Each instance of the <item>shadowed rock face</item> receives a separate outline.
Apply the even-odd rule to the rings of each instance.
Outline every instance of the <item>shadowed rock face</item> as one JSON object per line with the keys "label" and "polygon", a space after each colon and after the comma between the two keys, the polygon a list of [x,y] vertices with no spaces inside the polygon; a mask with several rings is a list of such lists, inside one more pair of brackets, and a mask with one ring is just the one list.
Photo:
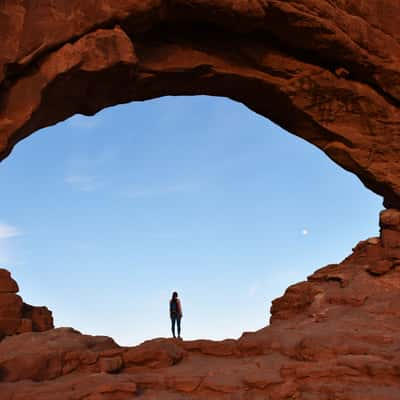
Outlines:
{"label": "shadowed rock face", "polygon": [[229,97],[243,103],[256,112],[269,118],[293,133],[316,145],[341,166],[357,175],[368,188],[383,196],[385,207],[400,208],[400,69],[400,3],[396,0],[338,0],[333,2],[326,0],[88,0],[38,0],[33,2],[5,0],[0,3],[0,159],[6,157],[16,143],[38,129],[55,123],[77,113],[92,114],[105,107],[120,103],[169,95],[205,94]]}
{"label": "shadowed rock face", "polygon": [[2,400],[125,400],[137,398],[145,400],[211,400],[334,400],[398,400],[400,396],[400,242],[400,210],[387,210],[381,213],[381,236],[360,242],[353,250],[353,254],[341,263],[324,267],[310,276],[307,281],[289,287],[283,296],[273,302],[271,325],[254,333],[245,333],[237,340],[211,341],[207,340],[183,341],[172,339],[154,339],[135,347],[121,347],[108,337],[83,335],[71,328],[60,328],[8,336],[0,342],[0,396]]}
{"label": "shadowed rock face", "polygon": [[0,338],[18,333],[37,331],[38,332],[47,330],[53,328],[53,320],[51,312],[45,307],[35,307],[24,303],[19,295],[16,294],[19,290],[17,283],[11,277],[9,271],[0,268]]}

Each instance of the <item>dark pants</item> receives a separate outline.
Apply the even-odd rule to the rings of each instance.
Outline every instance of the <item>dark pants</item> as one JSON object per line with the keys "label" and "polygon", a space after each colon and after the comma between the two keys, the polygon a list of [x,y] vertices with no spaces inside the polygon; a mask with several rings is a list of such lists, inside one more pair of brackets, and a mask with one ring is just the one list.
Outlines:
{"label": "dark pants", "polygon": [[176,337],[175,332],[175,325],[177,322],[178,336],[179,337],[180,337],[181,331],[181,316],[173,315],[171,315],[171,328],[173,336],[174,337]]}

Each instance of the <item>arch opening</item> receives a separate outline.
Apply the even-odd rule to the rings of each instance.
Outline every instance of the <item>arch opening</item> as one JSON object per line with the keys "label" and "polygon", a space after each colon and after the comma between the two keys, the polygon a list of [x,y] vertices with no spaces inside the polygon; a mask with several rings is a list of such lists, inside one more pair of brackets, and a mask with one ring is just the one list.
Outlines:
{"label": "arch opening", "polygon": [[[9,194],[9,203],[3,205],[4,212],[23,235],[17,238],[15,252],[21,256],[7,262],[24,291],[24,299],[33,304],[47,304],[54,312],[56,326],[73,326],[87,333],[110,335],[122,344],[133,344],[154,336],[168,335],[168,319],[165,303],[174,288],[181,292],[185,306],[184,337],[189,338],[206,337],[216,339],[240,336],[243,330],[256,330],[268,324],[270,302],[281,295],[287,286],[303,279],[321,265],[342,260],[359,238],[373,236],[380,199],[362,189],[355,178],[338,169],[316,149],[237,103],[223,99],[202,97],[170,97],[139,104],[135,103],[105,110],[91,118],[76,117],[47,129],[18,146],[13,154],[3,165],[2,185]],[[33,193],[28,206],[25,201],[25,192]],[[139,321],[133,316],[141,314],[142,309],[147,310]],[[358,209],[348,204],[363,204]],[[211,292],[212,299],[202,299]]]}

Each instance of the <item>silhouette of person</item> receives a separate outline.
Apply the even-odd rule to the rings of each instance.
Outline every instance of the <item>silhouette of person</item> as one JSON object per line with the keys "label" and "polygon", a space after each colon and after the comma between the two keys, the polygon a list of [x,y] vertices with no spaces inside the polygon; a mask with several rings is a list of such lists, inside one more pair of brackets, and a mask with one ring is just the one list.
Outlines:
{"label": "silhouette of person", "polygon": [[182,308],[180,300],[178,297],[178,293],[177,292],[173,292],[172,297],[169,303],[170,314],[171,322],[171,327],[172,333],[174,338],[176,338],[175,331],[175,326],[177,323],[178,337],[179,338],[181,338],[181,319],[183,315],[182,312]]}

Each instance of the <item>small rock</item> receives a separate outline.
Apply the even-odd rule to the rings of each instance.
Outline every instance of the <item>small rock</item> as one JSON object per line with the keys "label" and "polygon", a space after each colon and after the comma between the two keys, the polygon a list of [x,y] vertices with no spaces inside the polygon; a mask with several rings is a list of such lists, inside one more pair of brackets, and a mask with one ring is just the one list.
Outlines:
{"label": "small rock", "polygon": [[165,383],[168,388],[177,390],[179,392],[190,393],[197,389],[201,382],[203,377],[196,376],[192,376],[170,376],[165,379]]}
{"label": "small rock", "polygon": [[387,260],[381,260],[367,266],[366,269],[371,274],[380,276],[388,272],[393,268],[393,264],[391,261]]}
{"label": "small rock", "polygon": [[244,383],[235,375],[219,374],[215,374],[210,373],[210,375],[205,378],[201,386],[201,387],[212,390],[217,392],[226,393],[234,393],[240,390],[245,388]]}
{"label": "small rock", "polygon": [[131,348],[123,354],[124,365],[129,366],[133,365],[146,366],[153,368],[161,368],[177,364],[181,361],[185,353],[183,349],[174,342],[170,340],[161,339],[148,341],[138,346]]}
{"label": "small rock", "polygon": [[18,333],[32,332],[32,320],[23,318],[21,320],[19,331]]}
{"label": "small rock", "polygon": [[380,238],[378,237],[375,237],[367,239],[367,243],[371,245],[379,245],[380,243]]}
{"label": "small rock", "polygon": [[380,224],[381,228],[387,228],[396,230],[400,230],[400,211],[395,209],[387,209],[389,210],[385,210],[381,211],[380,216]]}
{"label": "small rock", "polygon": [[400,231],[391,229],[386,229],[386,228],[381,230],[381,234],[383,246],[385,248],[399,248],[400,246]]}
{"label": "small rock", "polygon": [[123,363],[122,358],[119,356],[115,357],[107,358],[100,358],[99,363],[99,367],[101,372],[113,373],[117,372],[122,369]]}
{"label": "small rock", "polygon": [[349,74],[350,74],[348,70],[342,67],[340,67],[335,70],[335,75],[340,78],[348,78]]}
{"label": "small rock", "polygon": [[32,306],[28,304],[24,303],[23,305],[22,312],[24,318],[32,319],[32,331],[41,332],[49,330],[54,328],[52,313],[47,307],[40,307]]}
{"label": "small rock", "polygon": [[10,272],[4,269],[0,269],[0,293],[17,293],[19,290],[18,286],[14,279],[11,278],[11,276]]}

